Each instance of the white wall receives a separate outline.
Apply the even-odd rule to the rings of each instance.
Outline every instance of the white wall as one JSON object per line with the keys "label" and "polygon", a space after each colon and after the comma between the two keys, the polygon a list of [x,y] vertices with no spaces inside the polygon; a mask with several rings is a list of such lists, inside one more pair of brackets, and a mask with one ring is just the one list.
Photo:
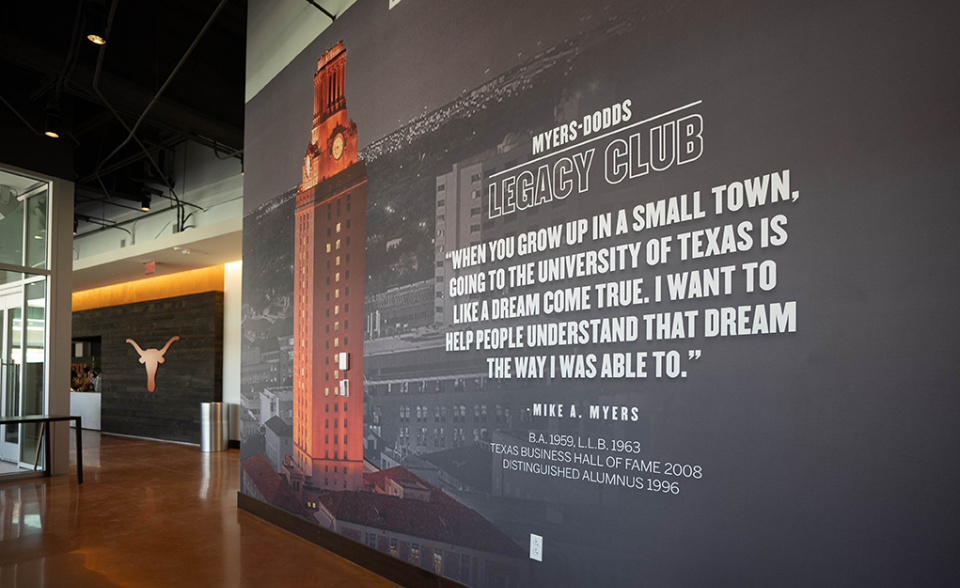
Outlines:
{"label": "white wall", "polygon": [[[52,238],[48,244],[52,271],[49,286],[48,334],[47,375],[47,413],[63,415],[70,414],[70,377],[72,320],[71,273],[71,250],[74,190],[74,183],[52,177],[52,193],[50,201],[50,234]],[[70,465],[69,436],[72,432],[66,422],[54,424],[51,442],[52,456],[52,473],[56,475],[68,473]]]}
{"label": "white wall", "polygon": [[225,264],[224,284],[223,343],[223,359],[222,380],[223,402],[229,405],[230,427],[230,440],[240,440],[241,369],[241,327],[242,261]]}
{"label": "white wall", "polygon": [[[246,72],[245,101],[249,101],[332,22],[330,18],[308,3],[301,0],[252,0],[248,3],[247,24]],[[321,5],[328,11],[336,16],[341,15],[355,0],[322,0]],[[385,3],[389,0],[377,0]]]}

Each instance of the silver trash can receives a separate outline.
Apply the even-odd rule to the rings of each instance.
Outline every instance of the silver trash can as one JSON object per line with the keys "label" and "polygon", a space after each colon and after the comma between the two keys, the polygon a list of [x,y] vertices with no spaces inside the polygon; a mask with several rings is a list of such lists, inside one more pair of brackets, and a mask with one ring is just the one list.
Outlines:
{"label": "silver trash can", "polygon": [[201,452],[208,452],[227,451],[229,444],[229,432],[226,407],[221,402],[201,403]]}

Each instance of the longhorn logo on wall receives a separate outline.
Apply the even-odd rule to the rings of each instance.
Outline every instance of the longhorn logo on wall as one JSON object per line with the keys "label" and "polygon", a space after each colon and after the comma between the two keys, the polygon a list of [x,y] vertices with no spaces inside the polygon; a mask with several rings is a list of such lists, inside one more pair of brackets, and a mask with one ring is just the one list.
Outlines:
{"label": "longhorn logo on wall", "polygon": [[126,339],[126,342],[132,345],[136,350],[140,357],[139,362],[145,365],[147,372],[147,388],[149,392],[154,392],[156,388],[156,374],[159,364],[166,362],[164,356],[172,343],[179,340],[180,336],[174,336],[166,343],[162,349],[155,348],[144,350],[132,339]]}

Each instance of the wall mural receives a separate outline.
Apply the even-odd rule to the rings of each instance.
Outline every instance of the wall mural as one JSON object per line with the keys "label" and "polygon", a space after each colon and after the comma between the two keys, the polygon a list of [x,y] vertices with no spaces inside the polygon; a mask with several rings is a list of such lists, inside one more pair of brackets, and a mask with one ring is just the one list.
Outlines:
{"label": "wall mural", "polygon": [[953,296],[960,277],[951,219],[960,217],[956,103],[960,81],[932,73],[955,70],[959,46],[951,27],[960,9],[943,1],[919,10],[888,2],[799,3],[545,2],[483,4],[408,0],[389,10],[386,3],[357,3],[248,104],[244,242],[242,492],[366,545],[469,586],[928,585],[960,574],[949,549],[960,533],[942,515],[957,510],[958,375],[952,355],[960,322]]}
{"label": "wall mural", "polygon": [[139,355],[139,362],[145,366],[147,377],[147,388],[149,392],[154,392],[156,388],[156,376],[159,365],[165,362],[164,355],[173,342],[180,340],[180,336],[174,336],[169,339],[162,349],[157,349],[153,348],[144,350],[132,339],[126,339],[126,343],[132,345]]}

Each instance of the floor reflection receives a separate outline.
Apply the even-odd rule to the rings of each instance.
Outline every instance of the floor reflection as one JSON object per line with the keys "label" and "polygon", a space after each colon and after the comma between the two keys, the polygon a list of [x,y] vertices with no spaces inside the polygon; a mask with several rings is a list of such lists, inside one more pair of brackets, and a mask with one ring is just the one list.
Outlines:
{"label": "floor reflection", "polygon": [[395,586],[388,582],[305,541],[284,532],[236,508],[240,471],[238,450],[204,454],[195,446],[152,441],[83,431],[84,485],[77,485],[75,473],[57,477],[5,482],[0,477],[0,585],[4,588],[70,586],[110,587],[115,586],[291,586],[296,585]]}
{"label": "floor reflection", "polygon": [[33,470],[22,468],[16,463],[5,461],[0,460],[0,476],[7,474],[28,472]]}

